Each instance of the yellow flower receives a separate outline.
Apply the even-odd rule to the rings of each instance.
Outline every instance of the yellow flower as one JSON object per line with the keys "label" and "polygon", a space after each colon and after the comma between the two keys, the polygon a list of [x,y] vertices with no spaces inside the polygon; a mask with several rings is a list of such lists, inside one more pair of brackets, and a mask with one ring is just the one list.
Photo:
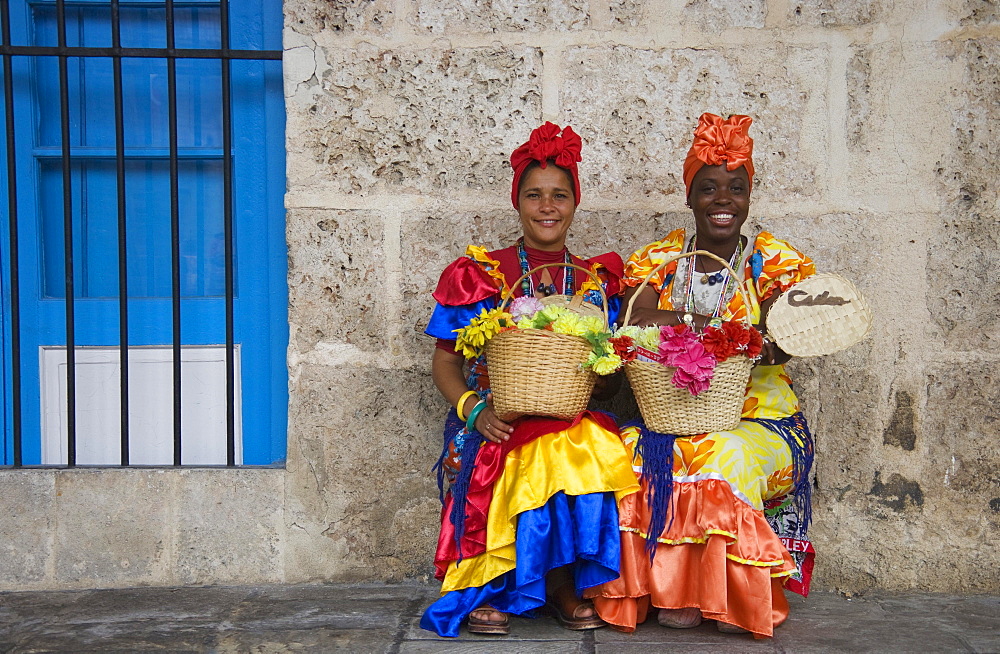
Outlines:
{"label": "yellow flower", "polygon": [[566,308],[556,305],[548,305],[535,315],[543,319],[543,324],[547,324],[554,321],[560,317],[572,313]]}
{"label": "yellow flower", "polygon": [[622,327],[615,331],[614,337],[628,336],[634,340],[637,339],[642,328],[638,326],[634,325],[629,325]]}
{"label": "yellow flower", "polygon": [[562,312],[556,319],[552,321],[551,326],[552,331],[558,333],[579,336],[583,336],[587,330],[581,323],[579,316],[572,312]]}
{"label": "yellow flower", "polygon": [[524,317],[516,322],[517,328],[522,329],[530,329],[535,328],[535,322],[533,317]]}
{"label": "yellow flower", "polygon": [[479,315],[471,320],[467,327],[457,330],[456,351],[460,351],[467,358],[473,358],[482,354],[486,342],[506,327],[514,325],[513,318],[509,313],[497,308],[490,310],[483,309]]}
{"label": "yellow flower", "polygon": [[643,328],[635,339],[637,345],[643,348],[654,352],[658,350],[660,339],[660,333],[659,328],[654,326]]}
{"label": "yellow flower", "polygon": [[587,366],[591,368],[594,372],[600,375],[608,375],[614,373],[621,367],[623,362],[619,356],[614,354],[610,354],[599,357],[592,353],[588,359]]}
{"label": "yellow flower", "polygon": [[580,324],[585,330],[595,333],[600,333],[605,331],[603,319],[595,316],[585,316],[580,318]]}

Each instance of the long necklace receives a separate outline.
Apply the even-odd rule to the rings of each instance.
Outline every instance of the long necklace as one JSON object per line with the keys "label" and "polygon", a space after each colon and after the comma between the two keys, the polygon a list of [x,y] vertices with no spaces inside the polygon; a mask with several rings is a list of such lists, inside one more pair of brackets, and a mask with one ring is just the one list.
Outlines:
{"label": "long necklace", "polygon": [[[542,293],[546,296],[556,294],[557,290],[555,284],[546,285],[540,282],[533,290],[528,273],[530,269],[527,254],[522,237],[517,240],[517,253],[523,278],[521,282],[522,295],[527,296],[533,296],[535,291]],[[574,280],[573,269],[568,267],[563,267],[563,292],[568,295],[573,293],[575,287]],[[572,264],[570,252],[566,248],[565,258],[564,262],[567,264]]]}
{"label": "long necklace", "polygon": [[[706,279],[707,275],[702,277],[702,283],[707,283],[711,286],[717,283],[724,283],[712,315],[714,317],[721,315],[722,307],[728,295],[733,291],[736,281],[731,275],[728,268],[712,275],[712,277],[719,276],[717,280],[713,281]],[[685,285],[685,296],[684,307],[685,311],[691,311],[694,307],[693,281],[696,273],[697,263],[697,255],[692,257],[687,270]],[[729,267],[735,269],[737,262],[741,260],[744,248],[742,235],[739,240],[738,245],[729,262]],[[694,251],[697,235],[690,239],[687,252]]]}

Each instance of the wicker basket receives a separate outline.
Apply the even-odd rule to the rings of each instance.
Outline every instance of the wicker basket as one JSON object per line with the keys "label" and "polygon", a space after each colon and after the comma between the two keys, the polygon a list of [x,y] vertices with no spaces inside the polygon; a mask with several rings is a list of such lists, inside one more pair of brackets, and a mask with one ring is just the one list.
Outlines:
{"label": "wicker basket", "polygon": [[[485,350],[495,411],[500,420],[509,421],[521,415],[542,415],[572,420],[585,409],[590,399],[597,376],[595,372],[581,368],[592,351],[590,344],[582,337],[534,329],[512,329],[496,335],[486,344]],[[511,288],[516,288],[521,281],[539,270],[550,267],[571,267],[587,274],[600,285],[600,280],[591,271],[571,264],[555,263],[540,266],[523,275]],[[608,299],[601,288],[604,323],[607,327]],[[505,309],[512,295],[504,300],[500,308]]]}
{"label": "wicker basket", "polygon": [[576,295],[570,296],[557,294],[540,298],[540,302],[545,306],[559,306],[575,312],[580,316],[589,317],[604,317],[602,309],[588,302],[583,301],[583,295]]}
{"label": "wicker basket", "polygon": [[[689,391],[675,387],[670,381],[676,369],[659,364],[634,360],[624,366],[644,421],[650,429],[663,433],[686,435],[728,430],[737,426],[740,420],[752,363],[745,355],[736,355],[717,365],[709,388],[695,397]],[[743,297],[747,309],[745,323],[752,328],[749,309],[750,303],[735,271],[722,259],[709,252],[698,250],[668,258],[649,273],[640,288],[644,287],[653,274],[673,261],[690,256],[705,256],[722,263],[737,282],[737,288]],[[636,297],[640,294],[635,293],[629,302],[623,323],[627,326]]]}

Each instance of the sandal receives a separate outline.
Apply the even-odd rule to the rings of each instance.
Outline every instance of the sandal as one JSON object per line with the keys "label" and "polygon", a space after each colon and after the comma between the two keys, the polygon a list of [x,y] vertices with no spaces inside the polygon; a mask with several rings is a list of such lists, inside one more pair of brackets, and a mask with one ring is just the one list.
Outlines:
{"label": "sandal", "polygon": [[717,628],[720,633],[731,634],[746,634],[751,632],[734,624],[718,621],[717,622]]}
{"label": "sandal", "polygon": [[702,622],[702,615],[700,609],[693,607],[677,609],[669,609],[661,608],[658,613],[657,618],[658,624],[664,627],[676,629],[686,629],[698,627]]}
{"label": "sandal", "polygon": [[[488,605],[484,605],[472,611],[469,615],[467,621],[467,628],[469,633],[476,634],[503,635],[508,635],[510,628],[508,615]],[[498,613],[503,616],[502,621],[496,621],[486,620],[475,617],[475,614],[480,612],[491,613]]]}
{"label": "sandal", "polygon": [[[558,602],[552,599],[548,599],[546,605],[547,609],[554,616],[561,626],[569,630],[587,630],[601,628],[608,624],[598,616],[592,602],[589,600],[580,601],[575,607],[571,615],[568,615],[563,612]],[[595,612],[591,616],[582,617],[577,615],[581,608],[588,608]]]}

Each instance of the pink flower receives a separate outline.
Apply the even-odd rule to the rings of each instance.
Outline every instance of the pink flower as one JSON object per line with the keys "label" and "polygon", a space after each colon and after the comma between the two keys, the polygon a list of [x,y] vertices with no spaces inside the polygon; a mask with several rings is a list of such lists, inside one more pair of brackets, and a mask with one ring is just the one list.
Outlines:
{"label": "pink flower", "polygon": [[512,301],[510,307],[510,312],[516,321],[526,317],[531,317],[545,307],[535,296],[521,296]]}
{"label": "pink flower", "polygon": [[686,352],[694,345],[700,345],[697,334],[692,331],[685,324],[681,330],[674,327],[661,327],[661,340],[658,350],[663,365],[676,366],[675,362],[676,357]]}
{"label": "pink flower", "polygon": [[671,381],[675,387],[688,390],[693,396],[697,396],[709,388],[711,379],[701,380],[687,376],[680,368],[676,369]]}
{"label": "pink flower", "polygon": [[675,387],[687,389],[691,394],[696,396],[708,388],[713,377],[716,364],[715,358],[705,350],[701,343],[696,340],[683,352],[672,356],[673,364],[676,368],[671,381]]}

